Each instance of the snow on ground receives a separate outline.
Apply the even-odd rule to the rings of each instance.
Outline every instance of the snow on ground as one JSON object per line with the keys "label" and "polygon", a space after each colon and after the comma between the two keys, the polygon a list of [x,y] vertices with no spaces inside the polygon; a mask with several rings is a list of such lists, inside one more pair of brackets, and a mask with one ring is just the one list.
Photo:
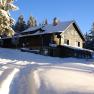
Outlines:
{"label": "snow on ground", "polygon": [[18,51],[20,50],[8,49],[0,48],[0,94],[94,94],[94,60],[92,59],[85,59],[67,58],[63,58],[44,56],[40,55],[31,53],[24,52]]}

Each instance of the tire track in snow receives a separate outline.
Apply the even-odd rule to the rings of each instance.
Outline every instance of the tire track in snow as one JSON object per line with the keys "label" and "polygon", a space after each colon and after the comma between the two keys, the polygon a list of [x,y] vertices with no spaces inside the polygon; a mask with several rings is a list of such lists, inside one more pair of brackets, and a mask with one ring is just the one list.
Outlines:
{"label": "tire track in snow", "polygon": [[5,70],[4,70],[0,78],[0,87],[3,82],[7,77],[13,70],[14,69],[9,69],[9,68]]}
{"label": "tire track in snow", "polygon": [[9,91],[12,80],[16,74],[18,71],[19,73],[19,69],[15,68],[14,69],[12,68],[8,68],[10,69],[6,69],[3,73],[0,78],[0,94],[9,94]]}
{"label": "tire track in snow", "polygon": [[[2,66],[0,69],[0,76],[2,76],[3,72],[9,67],[6,66]],[[1,82],[1,77],[0,80]]]}

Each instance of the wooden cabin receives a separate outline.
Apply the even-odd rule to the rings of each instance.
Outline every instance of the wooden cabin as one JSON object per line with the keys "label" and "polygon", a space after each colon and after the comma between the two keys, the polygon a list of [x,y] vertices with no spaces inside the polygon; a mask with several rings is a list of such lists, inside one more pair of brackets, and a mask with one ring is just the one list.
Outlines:
{"label": "wooden cabin", "polygon": [[[76,22],[74,21],[64,21],[66,22],[61,22],[57,24],[50,24],[42,26],[39,26],[31,28],[28,29],[15,36],[12,38],[11,39],[12,44],[15,45],[16,48],[22,48],[22,47],[34,50],[41,50],[39,51],[43,54],[45,54],[45,50],[47,55],[58,56],[56,55],[60,56],[60,53],[63,57],[63,55],[68,56],[78,56],[76,55],[78,52],[78,55],[83,53],[83,57],[84,55],[87,57],[87,55],[85,55],[86,54],[88,54],[89,57],[91,53],[91,51],[87,50],[88,51],[84,50],[83,49],[83,44],[85,41],[85,39],[83,35]],[[74,50],[73,47],[78,49],[76,49]],[[6,41],[6,39],[4,40],[3,38],[3,41]],[[78,50],[79,48],[79,52]],[[58,48],[59,47],[61,48]],[[57,53],[54,53],[55,52]],[[88,53],[85,53],[86,52]],[[65,53],[67,54],[64,54]]]}
{"label": "wooden cabin", "polygon": [[[83,44],[85,40],[84,37],[75,21],[65,21],[67,22],[58,23],[58,24],[54,26],[53,24],[42,26],[41,26],[34,30],[33,28],[33,31],[31,27],[31,31],[29,28],[29,32],[27,29],[25,32],[23,31],[19,38],[20,44],[25,44],[26,47],[28,44],[28,47],[33,48],[38,47],[36,48],[40,47],[38,48],[43,47],[50,47],[48,46],[52,44],[59,45],[68,45],[74,47],[78,47],[83,48]],[[34,32],[36,33],[33,33]]]}

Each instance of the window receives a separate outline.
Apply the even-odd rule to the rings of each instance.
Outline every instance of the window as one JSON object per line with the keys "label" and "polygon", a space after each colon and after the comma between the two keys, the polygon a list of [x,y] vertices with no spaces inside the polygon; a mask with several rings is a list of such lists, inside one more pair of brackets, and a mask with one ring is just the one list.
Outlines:
{"label": "window", "polygon": [[68,45],[69,45],[69,40],[65,39],[64,43]]}
{"label": "window", "polygon": [[78,42],[78,47],[80,47],[80,42]]}
{"label": "window", "polygon": [[67,44],[69,45],[69,40],[67,40]]}

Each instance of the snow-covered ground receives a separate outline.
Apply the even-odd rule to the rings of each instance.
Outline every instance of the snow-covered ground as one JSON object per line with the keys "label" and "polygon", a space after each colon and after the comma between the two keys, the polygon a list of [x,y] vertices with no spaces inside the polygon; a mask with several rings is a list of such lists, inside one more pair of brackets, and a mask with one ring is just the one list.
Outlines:
{"label": "snow-covered ground", "polygon": [[20,50],[8,49],[0,48],[0,94],[94,94],[94,61],[92,58],[91,60],[70,58],[61,58],[55,57],[43,56],[36,54],[24,52],[18,51]]}

